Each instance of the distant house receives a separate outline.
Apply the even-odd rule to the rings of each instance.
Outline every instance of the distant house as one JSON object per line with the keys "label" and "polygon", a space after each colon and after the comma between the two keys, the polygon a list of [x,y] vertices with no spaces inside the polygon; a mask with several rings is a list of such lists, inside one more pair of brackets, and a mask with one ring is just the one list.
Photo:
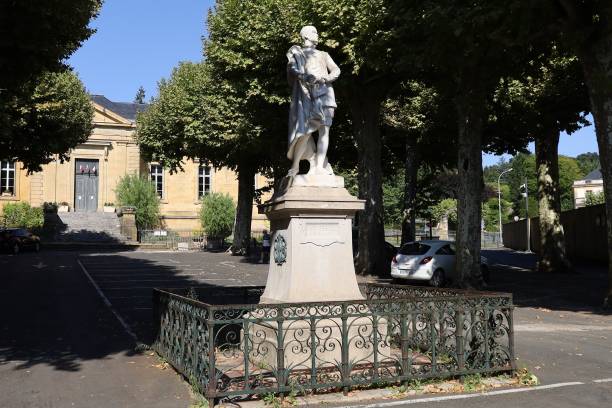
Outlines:
{"label": "distant house", "polygon": [[[5,203],[24,201],[38,207],[45,202],[67,203],[74,212],[102,212],[105,203],[116,203],[115,186],[125,174],[137,174],[152,179],[160,199],[160,209],[162,222],[167,228],[192,230],[199,228],[200,223],[198,215],[201,197],[212,192],[228,193],[235,201],[238,193],[237,174],[226,168],[215,168],[206,164],[205,160],[185,160],[183,164],[184,172],[173,173],[156,162],[149,163],[141,156],[135,135],[137,114],[147,108],[148,104],[114,102],[101,95],[91,95],[90,99],[94,108],[93,131],[87,140],[69,151],[71,160],[63,163],[56,159],[42,166],[42,171],[28,175],[19,162],[10,161],[0,157],[0,213]],[[257,230],[267,226],[264,216],[259,214],[254,202],[253,211],[253,228]],[[256,175],[255,186],[264,186],[267,181],[262,175]]]}
{"label": "distant house", "polygon": [[591,193],[595,194],[604,191],[602,174],[600,168],[591,172],[586,176],[583,179],[574,181],[573,185],[574,199],[574,208],[578,208],[586,206],[585,205],[587,193]]}

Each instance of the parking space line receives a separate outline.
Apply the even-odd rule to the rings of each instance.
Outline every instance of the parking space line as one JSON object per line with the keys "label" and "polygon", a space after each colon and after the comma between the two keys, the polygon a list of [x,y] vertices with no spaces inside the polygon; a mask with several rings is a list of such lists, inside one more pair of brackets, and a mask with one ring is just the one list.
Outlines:
{"label": "parking space line", "polygon": [[123,328],[126,333],[127,333],[138,345],[139,341],[136,335],[118,312],[114,308],[112,304],[102,291],[95,281],[93,279],[79,259],[76,260],[83,272],[97,292],[102,299],[105,304],[117,319]]}
{"label": "parking space line", "polygon": [[601,379],[593,380],[593,382],[598,383],[603,383],[612,382],[612,378],[604,378],[606,379]]}

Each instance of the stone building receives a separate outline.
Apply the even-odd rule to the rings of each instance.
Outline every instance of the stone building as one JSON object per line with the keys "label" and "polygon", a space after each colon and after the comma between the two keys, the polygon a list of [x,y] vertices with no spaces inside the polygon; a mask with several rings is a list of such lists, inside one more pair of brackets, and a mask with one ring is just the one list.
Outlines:
{"label": "stone building", "polygon": [[[71,212],[102,212],[105,205],[116,203],[115,188],[121,177],[127,174],[147,175],[153,181],[160,197],[160,210],[163,224],[167,229],[182,230],[191,230],[200,228],[198,213],[200,206],[199,201],[202,196],[211,192],[228,193],[236,202],[238,186],[235,172],[225,168],[217,169],[197,161],[185,160],[184,171],[172,174],[157,163],[148,163],[143,160],[135,136],[135,122],[137,113],[146,109],[146,104],[113,102],[101,95],[92,95],[91,100],[95,111],[93,132],[86,142],[75,147],[70,153],[70,160],[62,163],[57,160],[43,166],[42,171],[27,175],[18,162],[0,160],[0,210],[6,202],[27,201],[33,206],[40,206],[45,202],[68,203]],[[253,230],[260,230],[266,227],[265,217],[258,214],[254,204],[253,213]],[[263,176],[257,175],[256,186],[263,186],[267,181]]]}
{"label": "stone building", "polygon": [[586,204],[586,198],[588,193],[596,194],[604,191],[602,174],[600,168],[591,172],[582,179],[574,181],[573,185],[574,199],[574,208],[584,207]]}

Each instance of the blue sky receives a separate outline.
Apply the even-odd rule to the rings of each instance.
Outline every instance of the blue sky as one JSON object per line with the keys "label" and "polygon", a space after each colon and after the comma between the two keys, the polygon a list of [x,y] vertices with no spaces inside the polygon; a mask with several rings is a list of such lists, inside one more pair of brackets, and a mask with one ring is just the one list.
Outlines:
{"label": "blue sky", "polygon": [[[181,61],[197,61],[202,58],[201,37],[206,34],[205,19],[209,9],[214,5],[214,0],[105,0],[100,16],[91,25],[98,30],[68,61],[74,67],[90,93],[104,95],[114,101],[132,101],[140,85],[144,87],[148,98],[156,93],[158,79],[169,76],[173,68]],[[591,126],[571,135],[562,135],[559,147],[560,154],[574,156],[586,152],[597,152],[597,146],[593,127]],[[495,164],[500,157],[483,154],[483,165]]]}

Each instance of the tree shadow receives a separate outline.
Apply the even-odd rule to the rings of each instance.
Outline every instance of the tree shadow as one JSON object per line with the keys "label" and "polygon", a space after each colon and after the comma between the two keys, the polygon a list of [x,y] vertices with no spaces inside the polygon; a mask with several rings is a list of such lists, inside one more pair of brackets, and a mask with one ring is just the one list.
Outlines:
{"label": "tree shadow", "polygon": [[[34,255],[0,256],[0,279],[4,280],[0,294],[0,307],[3,316],[0,320],[0,366],[9,364],[17,371],[44,364],[63,371],[79,371],[87,360],[107,360],[117,353],[132,357],[154,341],[153,288],[183,288],[196,287],[221,294],[227,284],[244,285],[236,279],[218,283],[202,282],[202,275],[195,274],[187,266],[191,267],[201,258],[196,257],[183,267],[173,265],[167,253],[154,254],[114,252],[88,254],[60,251],[42,251],[38,256],[40,269],[32,268]],[[131,338],[113,313],[113,309],[136,335],[137,341]],[[93,280],[106,299],[100,296],[90,280]],[[111,308],[105,303],[108,298]]]}
{"label": "tree shadow", "polygon": [[518,306],[542,308],[557,310],[589,312],[595,314],[610,315],[612,312],[602,307],[608,283],[607,265],[586,261],[574,260],[574,273],[542,273],[537,271],[537,258],[536,254],[505,250],[483,250],[482,255],[488,258],[491,272],[491,281],[487,290],[506,292],[512,293],[514,304]]}

